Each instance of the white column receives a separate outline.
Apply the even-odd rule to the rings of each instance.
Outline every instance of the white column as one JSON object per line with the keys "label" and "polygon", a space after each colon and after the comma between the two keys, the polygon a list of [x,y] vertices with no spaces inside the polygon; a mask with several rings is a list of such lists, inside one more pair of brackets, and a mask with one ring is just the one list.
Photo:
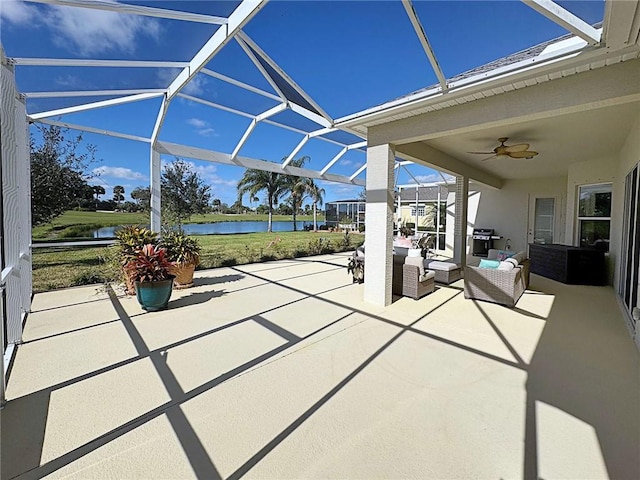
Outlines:
{"label": "white column", "polygon": [[454,248],[454,262],[459,264],[464,267],[466,263],[467,237],[468,187],[468,177],[462,176],[456,176],[456,183],[455,206]]}
{"label": "white column", "polygon": [[389,305],[392,300],[392,246],[394,198],[393,200],[395,155],[390,145],[386,144],[377,146],[370,146],[367,150],[367,160],[365,238],[365,270],[364,301],[383,306]]}
{"label": "white column", "polygon": [[151,210],[150,219],[151,230],[155,232],[160,232],[161,228],[161,168],[160,153],[155,150],[152,145],[151,149],[150,162],[150,195],[151,193],[150,206]]}

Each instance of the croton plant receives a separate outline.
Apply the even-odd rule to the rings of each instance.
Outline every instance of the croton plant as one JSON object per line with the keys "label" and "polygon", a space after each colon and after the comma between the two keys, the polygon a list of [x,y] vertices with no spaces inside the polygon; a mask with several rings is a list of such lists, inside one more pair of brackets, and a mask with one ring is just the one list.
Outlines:
{"label": "croton plant", "polygon": [[149,282],[167,280],[170,276],[169,269],[172,264],[168,259],[164,248],[158,247],[148,243],[126,264],[125,268],[134,281],[143,282]]}

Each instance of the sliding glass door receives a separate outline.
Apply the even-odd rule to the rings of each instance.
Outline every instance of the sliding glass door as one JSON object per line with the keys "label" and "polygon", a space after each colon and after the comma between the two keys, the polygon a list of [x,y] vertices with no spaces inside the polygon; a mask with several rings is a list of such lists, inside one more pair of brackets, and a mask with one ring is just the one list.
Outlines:
{"label": "sliding glass door", "polygon": [[[640,287],[640,210],[638,204],[640,197],[640,162],[632,170],[627,176],[625,182],[625,204],[621,258],[619,293],[630,314],[630,318],[633,318],[634,308],[640,307],[638,300]],[[632,322],[631,327],[635,331],[637,327],[636,323]]]}

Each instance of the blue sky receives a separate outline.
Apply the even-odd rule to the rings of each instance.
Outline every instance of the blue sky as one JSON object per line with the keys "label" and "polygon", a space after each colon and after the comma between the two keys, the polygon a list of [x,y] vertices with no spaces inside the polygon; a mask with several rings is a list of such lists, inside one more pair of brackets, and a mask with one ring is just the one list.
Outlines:
{"label": "blue sky", "polygon": [[[338,118],[384,102],[437,82],[400,1],[352,2],[270,1],[243,30],[305,90],[331,117]],[[7,57],[126,59],[188,61],[215,31],[216,26],[82,9],[3,0],[0,9],[0,37]],[[568,33],[519,1],[507,1],[415,1],[414,6],[447,78],[514,52]],[[178,73],[179,69],[87,68],[19,67],[17,73],[18,89],[23,92],[114,89],[165,88]],[[159,139],[231,154],[250,122],[247,118],[179,98],[172,102]],[[96,145],[101,162],[93,167],[98,175],[89,183],[110,187],[124,185],[127,194],[136,186],[149,184],[149,149],[148,144],[86,133],[85,140]],[[63,116],[62,121],[149,137],[160,105],[159,98]],[[277,103],[200,73],[183,92],[251,114],[259,114]],[[303,136],[262,122],[239,153],[247,157],[278,161],[290,153]],[[206,67],[275,94],[270,86],[236,42],[229,43]],[[231,205],[236,199],[235,186],[244,169],[193,160],[194,167],[212,187],[213,196]],[[239,2],[179,1],[127,1],[137,4],[227,17]],[[308,167],[320,170],[342,147],[313,138],[299,154],[312,157]],[[604,1],[560,1],[558,3],[591,24],[603,19]],[[71,98],[29,99],[27,106],[29,114],[105,99],[100,97]],[[363,151],[349,151],[329,172],[351,176],[366,159]],[[361,187],[323,182],[327,201],[356,196]],[[288,110],[271,119],[304,130],[320,127]],[[435,171],[412,165],[411,172],[422,181],[439,180]],[[398,183],[411,183],[410,176],[401,171]]]}

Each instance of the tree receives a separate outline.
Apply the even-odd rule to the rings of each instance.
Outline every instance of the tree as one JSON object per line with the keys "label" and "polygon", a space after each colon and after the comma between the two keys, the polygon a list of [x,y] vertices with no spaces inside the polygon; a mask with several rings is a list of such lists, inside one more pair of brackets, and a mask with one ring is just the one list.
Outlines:
{"label": "tree", "polygon": [[144,212],[150,212],[150,200],[151,196],[150,191],[150,187],[145,187],[139,186],[132,190],[130,195],[135,201],[139,208]]}
{"label": "tree", "polygon": [[100,199],[100,195],[104,195],[106,192],[103,186],[97,185],[93,185],[95,186],[91,186],[92,191],[96,198],[96,200],[99,200]]}
{"label": "tree", "polygon": [[363,187],[358,194],[358,198],[359,200],[366,201],[366,188]]}
{"label": "tree", "polygon": [[194,214],[205,213],[208,207],[211,195],[210,191],[211,187],[207,185],[197,172],[193,169],[192,165],[177,157],[163,169],[161,181],[161,200],[163,215],[179,224],[188,219]]}
{"label": "tree", "polygon": [[122,200],[123,202],[125,198],[124,196],[125,190],[123,186],[118,185],[113,188],[113,200],[119,205]]}
{"label": "tree", "polygon": [[86,199],[88,183],[86,179],[92,177],[88,172],[88,166],[95,162],[96,147],[90,144],[84,145],[84,152],[79,152],[82,144],[82,135],[70,138],[66,137],[68,130],[55,126],[37,126],[42,138],[42,143],[37,146],[33,135],[30,139],[31,183],[31,195],[32,223],[35,225],[48,222],[65,211],[79,204],[79,200]]}
{"label": "tree", "polygon": [[305,183],[305,188],[307,193],[313,204],[313,213],[314,231],[317,231],[317,205],[322,205],[323,201],[323,197],[325,193],[325,189],[321,188],[315,183],[313,179],[307,179]]}
{"label": "tree", "polygon": [[215,198],[211,203],[213,211],[219,213],[222,205],[221,199]]}
{"label": "tree", "polygon": [[[305,182],[308,180],[304,177],[299,177],[291,175],[287,175],[285,178],[290,192],[289,200],[292,210],[293,228],[294,232],[297,231],[297,224],[296,217],[298,212],[301,208],[306,192]],[[297,159],[292,160],[289,165],[293,167],[301,168],[310,157],[304,156]]]}
{"label": "tree", "polygon": [[259,192],[265,191],[266,197],[265,202],[268,208],[268,232],[272,232],[272,221],[273,209],[284,195],[289,191],[289,184],[285,175],[274,172],[269,172],[256,169],[247,169],[237,186],[238,197],[241,201],[243,195],[249,193],[251,199],[256,198]]}

